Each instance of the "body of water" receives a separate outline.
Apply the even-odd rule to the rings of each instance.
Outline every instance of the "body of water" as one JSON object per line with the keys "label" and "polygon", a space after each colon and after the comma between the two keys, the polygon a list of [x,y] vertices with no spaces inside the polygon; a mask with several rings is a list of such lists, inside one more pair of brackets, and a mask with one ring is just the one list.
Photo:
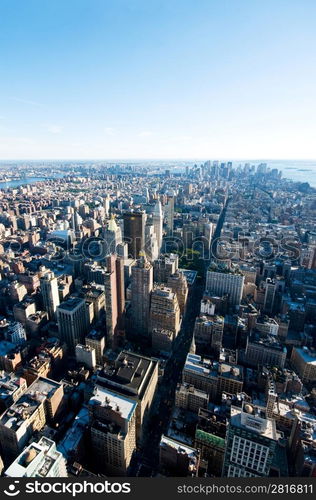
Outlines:
{"label": "body of water", "polygon": [[21,179],[13,180],[5,182],[0,182],[0,189],[4,189],[13,188],[28,184],[32,184],[39,181],[48,180],[47,178],[41,177],[27,177],[23,179]]}
{"label": "body of water", "polygon": [[[311,186],[316,188],[316,160],[251,160],[246,161],[252,164],[257,165],[261,163],[267,163],[268,167],[272,169],[276,168],[282,171],[282,177],[290,179],[294,181],[301,182],[308,182]],[[234,166],[245,162],[237,162],[233,162]]]}

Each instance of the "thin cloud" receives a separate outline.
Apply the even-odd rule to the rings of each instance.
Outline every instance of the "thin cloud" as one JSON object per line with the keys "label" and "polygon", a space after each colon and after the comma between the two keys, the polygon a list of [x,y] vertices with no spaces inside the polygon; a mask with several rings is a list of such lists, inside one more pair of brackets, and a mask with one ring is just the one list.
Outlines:
{"label": "thin cloud", "polygon": [[29,100],[21,98],[12,97],[11,100],[24,104],[37,107],[43,107],[43,105],[42,104],[32,100]]}
{"label": "thin cloud", "polygon": [[146,131],[142,131],[137,135],[140,137],[148,137],[152,135],[152,132],[150,131],[144,130]]}
{"label": "thin cloud", "polygon": [[53,134],[59,134],[63,131],[63,127],[57,124],[47,124],[49,125],[44,125],[44,129],[45,127],[47,131]]}
{"label": "thin cloud", "polygon": [[104,133],[109,136],[114,136],[116,131],[115,130],[115,129],[111,127],[107,127],[104,129]]}

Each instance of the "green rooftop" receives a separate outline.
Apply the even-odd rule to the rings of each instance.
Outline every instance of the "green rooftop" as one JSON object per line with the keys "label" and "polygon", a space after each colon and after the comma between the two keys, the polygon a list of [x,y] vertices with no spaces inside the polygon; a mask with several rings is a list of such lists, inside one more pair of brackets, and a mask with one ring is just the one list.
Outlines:
{"label": "green rooftop", "polygon": [[222,438],[206,432],[200,429],[196,429],[195,439],[205,442],[208,445],[219,447],[221,448],[225,448],[225,439]]}

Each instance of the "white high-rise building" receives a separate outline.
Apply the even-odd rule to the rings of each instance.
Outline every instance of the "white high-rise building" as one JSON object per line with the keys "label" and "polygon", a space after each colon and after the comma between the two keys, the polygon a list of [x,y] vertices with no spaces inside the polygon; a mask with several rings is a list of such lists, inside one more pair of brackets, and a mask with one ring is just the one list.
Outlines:
{"label": "white high-rise building", "polygon": [[269,476],[272,463],[276,450],[278,440],[283,436],[277,432],[275,420],[268,418],[266,414],[265,409],[246,402],[240,407],[231,406],[231,418],[228,429],[224,461],[223,472],[223,477],[250,477]]}
{"label": "white high-rise building", "polygon": [[61,452],[57,451],[55,442],[43,436],[38,443],[34,442],[29,445],[15,460],[8,468],[5,472],[5,476],[10,477],[41,477],[45,478],[50,477],[68,477],[65,459]]}
{"label": "white high-rise building", "polygon": [[118,226],[113,216],[109,221],[108,220],[107,226],[104,232],[104,238],[106,249],[106,255],[112,254],[113,253],[117,253],[117,247],[122,244],[122,232],[120,226]]}
{"label": "white high-rise building", "polygon": [[158,252],[160,253],[161,248],[162,244],[163,228],[163,215],[162,208],[160,200],[158,200],[155,206],[154,210],[152,214],[153,220],[154,229],[156,236],[158,248]]}
{"label": "white high-rise building", "polygon": [[147,223],[145,227],[145,248],[146,254],[151,261],[157,260],[159,255],[159,250],[156,232],[155,231],[155,226]]}
{"label": "white high-rise building", "polygon": [[104,206],[105,216],[107,217],[109,216],[110,206],[110,198],[108,194],[107,194],[104,200]]}

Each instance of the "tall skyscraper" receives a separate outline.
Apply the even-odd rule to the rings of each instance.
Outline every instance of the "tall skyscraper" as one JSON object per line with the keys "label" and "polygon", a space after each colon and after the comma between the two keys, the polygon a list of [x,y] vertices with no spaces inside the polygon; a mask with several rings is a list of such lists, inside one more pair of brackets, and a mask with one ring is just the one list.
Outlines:
{"label": "tall skyscraper", "polygon": [[166,216],[167,231],[169,236],[172,236],[173,232],[174,212],[174,195],[168,195],[168,199],[167,203],[164,207],[165,216]]}
{"label": "tall skyscraper", "polygon": [[85,300],[76,297],[72,297],[60,304],[57,308],[57,320],[59,333],[61,338],[66,344],[71,353],[74,353],[76,344],[84,343],[84,337],[87,329],[86,308]]}
{"label": "tall skyscraper", "polygon": [[53,272],[49,272],[40,278],[40,285],[43,298],[44,308],[48,312],[50,320],[54,319],[56,315],[56,310],[60,303],[59,299],[58,286],[57,278],[55,277]]}
{"label": "tall skyscraper", "polygon": [[117,256],[112,254],[107,257],[107,271],[105,275],[105,290],[106,302],[105,306],[106,312],[106,317],[107,339],[111,345],[117,346],[118,337],[118,330],[122,331],[124,329],[122,323],[122,318],[125,306],[124,283],[124,268],[123,261]]}
{"label": "tall skyscraper", "polygon": [[141,251],[143,251],[145,247],[145,230],[146,216],[145,212],[131,212],[123,214],[124,226],[124,239],[128,244],[128,251],[131,258],[137,259],[139,256]]}
{"label": "tall skyscraper", "polygon": [[179,255],[171,253],[166,255],[163,255],[153,263],[154,269],[154,282],[161,283],[167,283],[168,279],[171,275],[175,274],[178,269],[179,261]]}
{"label": "tall skyscraper", "polygon": [[169,288],[163,286],[159,286],[154,289],[151,296],[150,317],[150,331],[153,332],[153,330],[158,329],[168,330],[174,332],[176,336],[180,329],[180,310],[176,294]]}
{"label": "tall skyscraper", "polygon": [[278,440],[281,436],[276,430],[276,425],[275,420],[268,418],[265,412],[265,409],[243,401],[242,407],[231,406],[231,416],[226,439],[226,446],[223,470],[223,477],[252,477],[269,476],[272,461],[276,451]]}
{"label": "tall skyscraper", "polygon": [[104,199],[104,206],[105,216],[108,217],[110,212],[110,198],[108,194],[107,194],[105,198]]}
{"label": "tall skyscraper", "polygon": [[153,267],[143,254],[132,268],[131,289],[131,304],[132,326],[134,335],[138,335],[149,338],[149,318],[150,308],[151,292],[153,288]]}
{"label": "tall skyscraper", "polygon": [[115,255],[110,255],[107,259],[107,271],[105,275],[105,300],[106,320],[107,340],[112,345],[116,329],[118,318],[117,292],[116,275],[116,268],[115,263],[116,259]]}
{"label": "tall skyscraper", "polygon": [[162,208],[160,200],[158,200],[155,205],[154,211],[153,211],[152,215],[153,219],[154,231],[156,235],[157,242],[158,248],[158,253],[160,253],[162,244],[163,230],[163,215]]}
{"label": "tall skyscraper", "polygon": [[117,253],[117,247],[122,244],[122,234],[120,226],[118,226],[113,216],[111,218],[108,222],[104,232],[105,249],[106,255],[112,254],[113,253]]}
{"label": "tall skyscraper", "polygon": [[177,270],[175,273],[168,277],[167,286],[172,289],[173,292],[176,293],[180,309],[181,316],[184,316],[188,295],[188,284],[183,272]]}
{"label": "tall skyscraper", "polygon": [[151,261],[155,261],[158,257],[159,255],[159,251],[157,239],[155,231],[155,227],[153,224],[153,218],[148,218],[147,221],[145,228],[145,242],[146,240],[145,251],[147,256]]}

